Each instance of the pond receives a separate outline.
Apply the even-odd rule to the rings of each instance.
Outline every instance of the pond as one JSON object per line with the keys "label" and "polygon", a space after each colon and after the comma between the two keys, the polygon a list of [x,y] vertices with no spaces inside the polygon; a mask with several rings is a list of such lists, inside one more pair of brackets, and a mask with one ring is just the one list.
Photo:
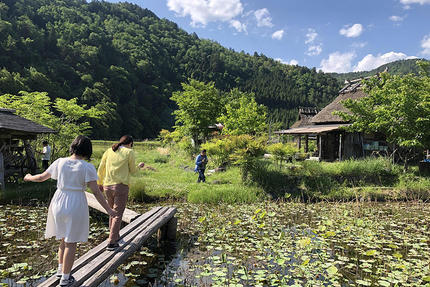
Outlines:
{"label": "pond", "polygon": [[[205,205],[177,203],[179,221],[177,242],[158,245],[154,237],[143,248],[117,269],[117,273],[108,278],[101,286],[403,286],[430,286],[430,205],[423,203],[324,203],[312,204],[271,202],[247,205]],[[34,286],[55,272],[57,244],[55,240],[42,240],[46,217],[47,207],[35,203],[31,206],[18,206],[6,205],[0,206],[0,282],[5,285]],[[79,256],[106,238],[108,233],[106,216],[91,211],[91,235],[88,243],[82,244],[78,247]],[[134,205],[129,208],[142,213],[152,207],[148,205]]]}

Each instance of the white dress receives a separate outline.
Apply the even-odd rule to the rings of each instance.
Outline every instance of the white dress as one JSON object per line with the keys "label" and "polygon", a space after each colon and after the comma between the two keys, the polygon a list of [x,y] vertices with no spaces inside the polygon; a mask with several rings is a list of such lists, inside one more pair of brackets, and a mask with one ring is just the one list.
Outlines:
{"label": "white dress", "polygon": [[64,238],[65,242],[69,243],[78,242],[87,242],[89,233],[89,216],[88,205],[85,194],[86,187],[88,182],[97,180],[97,173],[95,167],[91,164],[83,160],[72,159],[68,158],[59,158],[51,164],[47,171],[51,176],[51,178],[57,180],[57,189],[52,199],[49,207],[45,234],[45,238],[49,238],[54,236],[58,239]]}

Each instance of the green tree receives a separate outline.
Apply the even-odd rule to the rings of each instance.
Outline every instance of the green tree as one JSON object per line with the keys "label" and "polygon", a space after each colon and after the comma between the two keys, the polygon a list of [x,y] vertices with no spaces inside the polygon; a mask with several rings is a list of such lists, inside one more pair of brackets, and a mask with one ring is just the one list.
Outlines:
{"label": "green tree", "polygon": [[344,119],[353,123],[348,130],[370,133],[381,133],[386,135],[388,141],[401,149],[405,167],[407,169],[408,161],[414,154],[417,149],[430,148],[430,87],[429,62],[417,61],[422,70],[419,75],[410,74],[403,76],[392,75],[387,73],[382,73],[379,78],[374,77],[365,82],[366,86],[365,92],[369,95],[356,101],[349,99],[343,103],[352,113],[339,112],[338,114]]}
{"label": "green tree", "polygon": [[222,107],[220,93],[215,87],[213,81],[207,84],[193,79],[189,79],[189,84],[183,83],[182,84],[183,91],[175,91],[170,99],[177,103],[178,109],[173,112],[176,118],[176,129],[180,130],[183,134],[191,137],[196,143],[200,139],[206,139],[210,131],[208,128],[211,125],[215,124],[216,120],[220,113]]}
{"label": "green tree", "polygon": [[[73,139],[80,134],[88,135],[91,130],[89,119],[102,119],[106,112],[93,107],[88,108],[84,105],[79,105],[76,98],[68,100],[57,98],[53,104],[46,92],[33,92],[31,93],[22,91],[17,95],[7,94],[0,96],[0,107],[5,108],[15,109],[17,114],[23,117],[53,129],[58,133],[51,135],[47,139],[52,143],[52,154],[53,158],[64,156],[68,153],[68,148]],[[40,141],[46,138],[41,137],[39,140]]]}
{"label": "green tree", "polygon": [[265,106],[257,104],[253,93],[243,93],[236,88],[230,91],[228,103],[225,106],[225,112],[217,120],[224,124],[223,134],[234,135],[238,135],[245,134],[254,135],[263,133],[266,128],[266,121],[267,109]]}

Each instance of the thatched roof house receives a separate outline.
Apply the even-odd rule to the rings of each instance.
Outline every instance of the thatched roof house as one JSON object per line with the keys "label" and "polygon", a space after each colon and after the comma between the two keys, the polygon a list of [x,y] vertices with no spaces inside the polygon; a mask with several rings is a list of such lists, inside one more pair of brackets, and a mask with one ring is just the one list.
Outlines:
{"label": "thatched roof house", "polygon": [[312,119],[319,111],[316,107],[299,107],[299,119],[289,128],[296,128],[306,126],[310,124]]}
{"label": "thatched roof house", "polygon": [[332,114],[336,111],[349,112],[347,108],[343,106],[342,101],[348,99],[357,100],[366,96],[363,90],[362,83],[363,78],[358,80],[347,81],[344,87],[339,91],[339,95],[328,105],[309,120],[307,125],[302,125],[292,126],[290,129],[274,132],[280,134],[294,135],[298,142],[300,148],[302,136],[305,138],[305,151],[307,151],[308,144],[308,140],[312,138],[316,138],[318,149],[318,158],[321,160],[339,160],[347,158],[364,156],[374,151],[386,151],[387,147],[384,141],[371,135],[364,135],[360,133],[352,133],[345,131],[344,127],[351,125],[339,116]]}
{"label": "thatched roof house", "polygon": [[346,81],[346,85],[339,91],[339,95],[328,105],[324,108],[316,115],[312,118],[311,123],[316,124],[322,124],[343,123],[345,122],[342,118],[336,115],[333,115],[333,112],[337,111],[348,112],[348,109],[343,106],[342,101],[349,99],[356,100],[366,96],[367,95],[363,92],[361,83],[362,79],[359,79],[347,82]]}
{"label": "thatched roof house", "polygon": [[56,133],[56,131],[44,126],[24,118],[15,114],[15,110],[9,109],[0,108],[0,138],[9,138],[14,137],[23,138],[36,138],[37,134],[50,133]]}

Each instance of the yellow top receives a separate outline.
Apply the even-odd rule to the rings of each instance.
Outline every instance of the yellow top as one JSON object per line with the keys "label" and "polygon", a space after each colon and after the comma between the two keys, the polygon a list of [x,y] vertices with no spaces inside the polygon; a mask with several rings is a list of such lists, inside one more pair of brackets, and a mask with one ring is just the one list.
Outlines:
{"label": "yellow top", "polygon": [[110,148],[104,153],[99,166],[98,171],[98,184],[107,186],[108,185],[121,184],[130,185],[130,174],[136,173],[138,169],[135,163],[135,155],[132,149],[120,146],[116,153]]}

